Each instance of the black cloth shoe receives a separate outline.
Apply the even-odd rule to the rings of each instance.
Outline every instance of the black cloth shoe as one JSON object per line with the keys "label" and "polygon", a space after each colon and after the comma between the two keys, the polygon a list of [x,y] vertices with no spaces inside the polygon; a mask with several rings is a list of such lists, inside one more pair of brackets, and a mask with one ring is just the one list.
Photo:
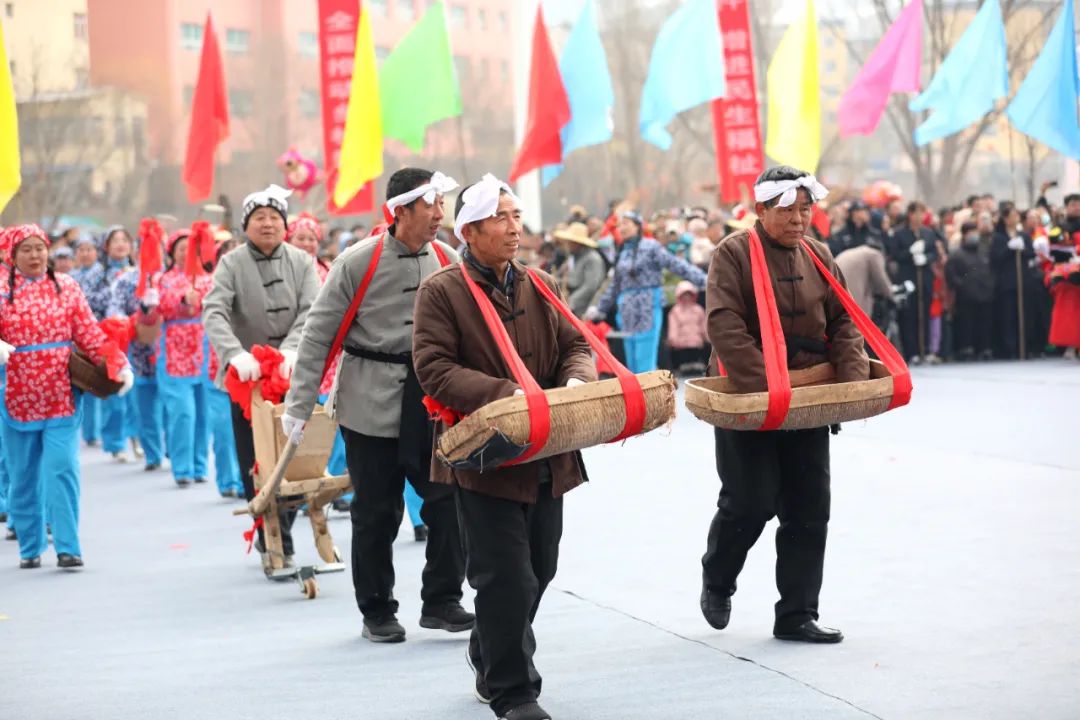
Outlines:
{"label": "black cloth shoe", "polygon": [[824,644],[834,644],[843,641],[843,633],[839,630],[820,626],[815,620],[808,620],[800,625],[790,628],[774,627],[774,636],[778,639],[782,640]]}
{"label": "black cloth shoe", "polygon": [[349,500],[344,499],[343,497],[338,497],[330,503],[333,510],[343,513],[349,513],[351,504]]}
{"label": "black cloth shoe", "polygon": [[41,567],[41,559],[39,555],[38,557],[20,559],[20,569],[36,569]]}
{"label": "black cloth shoe", "polygon": [[177,487],[185,488],[189,486],[192,481],[186,478],[180,478],[176,480]]}
{"label": "black cloth shoe", "polygon": [[0,513],[0,524],[5,523],[7,523],[6,522],[8,518],[7,513],[1,512]]}
{"label": "black cloth shoe", "polygon": [[466,611],[458,601],[440,605],[423,607],[419,623],[421,627],[431,629],[444,630],[448,632],[460,632],[472,629],[475,623],[475,615]]}
{"label": "black cloth shoe", "polygon": [[474,695],[478,701],[484,704],[490,704],[492,699],[491,694],[481,674],[475,666],[467,647],[466,649],[466,661],[475,678]]}
{"label": "black cloth shoe", "polygon": [[161,468],[160,463],[147,463],[144,467],[144,471],[149,472],[155,471]]}
{"label": "black cloth shoe", "polygon": [[64,569],[72,569],[84,567],[84,563],[82,557],[66,553],[60,553],[57,557],[57,567]]}
{"label": "black cloth shoe", "polygon": [[405,629],[398,621],[395,615],[391,614],[379,617],[365,618],[363,624],[362,637],[377,643],[397,643],[405,641]]}
{"label": "black cloth shoe", "polygon": [[424,524],[414,526],[414,540],[417,542],[427,542],[429,535],[429,528]]}
{"label": "black cloth shoe", "polygon": [[500,720],[552,720],[550,715],[536,702],[529,702],[511,709],[507,711],[500,716]]}
{"label": "black cloth shoe", "polygon": [[17,540],[17,536],[16,532],[13,528],[9,527],[6,534],[5,539],[9,541],[13,541]]}
{"label": "black cloth shoe", "polygon": [[729,623],[731,611],[731,600],[730,596],[710,591],[703,586],[700,599],[700,606],[703,616],[711,627],[720,630],[724,629]]}
{"label": "black cloth shoe", "polygon": [[194,478],[194,483],[197,484],[205,484],[207,481],[207,479],[202,477],[198,477]]}

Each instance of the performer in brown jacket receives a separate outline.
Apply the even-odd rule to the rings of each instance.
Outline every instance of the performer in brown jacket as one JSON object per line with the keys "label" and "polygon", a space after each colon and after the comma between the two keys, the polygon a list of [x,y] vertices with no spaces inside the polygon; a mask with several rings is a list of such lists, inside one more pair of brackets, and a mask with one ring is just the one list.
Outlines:
{"label": "performer in brown jacket", "polygon": [[[518,202],[508,186],[489,175],[465,190],[457,197],[455,233],[466,245],[462,263],[434,273],[423,282],[416,299],[413,354],[418,380],[429,397],[460,414],[469,414],[491,401],[522,393],[499,350],[464,277],[463,268],[491,300],[523,362],[544,389],[596,380],[595,366],[586,340],[535,290],[522,265],[514,260],[523,229]],[[587,479],[580,453],[574,452],[503,468],[480,471],[450,469],[433,460],[432,480],[454,485],[467,556],[466,575],[475,592],[476,621],[467,655],[475,672],[477,698],[490,704],[496,715],[509,720],[542,720],[551,717],[536,704],[542,682],[532,660],[536,645],[532,625],[543,592],[555,574],[562,527],[562,496]],[[542,280],[558,292],[552,278],[540,272]]]}
{"label": "performer in brown jacket", "polygon": [[[716,429],[716,464],[722,485],[703,560],[702,612],[709,624],[720,630],[728,624],[736,580],[750,549],[771,517],[778,516],[776,576],[780,599],[775,608],[774,636],[781,639],[823,643],[841,642],[841,632],[818,625],[818,604],[830,507],[829,427],[806,430],[757,432]],[[828,193],[809,173],[781,165],[765,171],[755,184],[756,231],[761,241],[787,347],[789,369],[801,369],[829,361],[835,368],[838,382],[867,380],[870,366],[862,337],[803,246],[814,203]],[[713,255],[706,290],[708,329],[715,355],[740,392],[759,392],[767,389],[761,339],[749,257],[749,231],[743,230],[724,238]],[[826,245],[808,238],[811,247],[833,274],[843,279]]]}

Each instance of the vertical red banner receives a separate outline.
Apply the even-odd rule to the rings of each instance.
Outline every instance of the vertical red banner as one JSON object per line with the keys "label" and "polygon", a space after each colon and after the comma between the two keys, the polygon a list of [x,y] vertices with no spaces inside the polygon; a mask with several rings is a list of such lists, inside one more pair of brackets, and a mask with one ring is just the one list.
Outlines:
{"label": "vertical red banner", "polygon": [[750,195],[755,180],[765,167],[758,107],[749,18],[749,0],[718,0],[719,23],[723,41],[727,92],[726,97],[713,101],[712,109],[721,200],[725,202],[739,202],[745,195]]}
{"label": "vertical red banner", "polygon": [[374,184],[369,182],[345,207],[335,206],[332,197],[338,174],[338,168],[350,94],[361,0],[318,0],[321,96],[324,139],[324,162],[327,179],[328,211],[337,215],[366,213],[374,210]]}

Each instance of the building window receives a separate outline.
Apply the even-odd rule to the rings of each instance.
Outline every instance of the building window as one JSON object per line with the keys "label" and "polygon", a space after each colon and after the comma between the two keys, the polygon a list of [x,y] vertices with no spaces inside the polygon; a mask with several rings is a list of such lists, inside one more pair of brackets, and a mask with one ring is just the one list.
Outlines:
{"label": "building window", "polygon": [[365,0],[365,4],[369,7],[373,15],[383,17],[385,17],[387,13],[387,5],[386,0]]}
{"label": "building window", "polygon": [[508,24],[507,17],[505,12],[500,12],[498,15],[498,30],[501,32],[506,32],[508,29]]}
{"label": "building window", "polygon": [[397,0],[395,13],[399,19],[406,20],[411,20],[415,18],[415,9],[413,0]]}
{"label": "building window", "polygon": [[87,21],[87,15],[84,13],[73,13],[74,37],[79,40],[86,40],[88,36]]}
{"label": "building window", "polygon": [[231,29],[226,29],[226,40],[225,45],[228,52],[239,54],[244,54],[248,52],[250,47],[250,32],[245,30]]}
{"label": "building window", "polygon": [[470,76],[470,63],[468,58],[460,55],[454,55],[453,60],[456,74],[459,82],[467,81]]}
{"label": "building window", "polygon": [[193,101],[194,87],[193,85],[185,85],[182,90],[182,96],[185,109],[187,109],[191,107]]}
{"label": "building window", "polygon": [[476,13],[477,27],[481,32],[487,29],[487,25],[486,10],[482,8],[478,8]]}
{"label": "building window", "polygon": [[307,88],[301,88],[298,98],[298,106],[301,117],[306,118],[319,117],[321,100],[319,92],[315,90]]}
{"label": "building window", "polygon": [[197,50],[201,48],[203,31],[203,26],[195,23],[183,23],[181,26],[181,48],[187,50]]}
{"label": "building window", "polygon": [[89,75],[87,67],[79,67],[74,69],[75,79],[75,89],[79,90],[86,89],[89,85]]}
{"label": "building window", "polygon": [[505,60],[500,60],[500,72],[501,80],[505,82],[509,80],[510,73],[509,70],[509,63]]}
{"label": "building window", "polygon": [[467,9],[459,5],[455,5],[451,7],[450,14],[451,24],[456,27],[465,27],[467,20]]}
{"label": "building window", "polygon": [[246,118],[251,116],[253,111],[253,100],[252,93],[247,90],[229,90],[229,111],[231,116],[238,118]]}
{"label": "building window", "polygon": [[312,58],[318,57],[319,49],[318,34],[311,32],[300,32],[298,43],[300,56]]}
{"label": "building window", "polygon": [[5,2],[5,14],[7,18],[12,18],[14,13],[14,2]]}

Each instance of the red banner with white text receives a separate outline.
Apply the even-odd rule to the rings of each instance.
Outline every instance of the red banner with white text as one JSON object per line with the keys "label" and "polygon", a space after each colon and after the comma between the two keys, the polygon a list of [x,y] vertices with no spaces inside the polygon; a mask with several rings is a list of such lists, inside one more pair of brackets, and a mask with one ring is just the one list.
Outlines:
{"label": "red banner with white text", "polygon": [[722,35],[726,75],[726,97],[715,100],[712,104],[720,194],[722,202],[737,202],[748,198],[752,200],[752,188],[757,177],[764,169],[764,158],[759,115],[749,19],[749,0],[718,0],[719,23]]}
{"label": "red banner with white text", "polygon": [[337,215],[366,213],[374,210],[374,185],[369,181],[345,207],[338,207],[333,202],[333,190],[336,183],[338,167],[350,94],[361,0],[318,0],[321,95],[324,141],[324,161],[327,180],[328,211]]}

